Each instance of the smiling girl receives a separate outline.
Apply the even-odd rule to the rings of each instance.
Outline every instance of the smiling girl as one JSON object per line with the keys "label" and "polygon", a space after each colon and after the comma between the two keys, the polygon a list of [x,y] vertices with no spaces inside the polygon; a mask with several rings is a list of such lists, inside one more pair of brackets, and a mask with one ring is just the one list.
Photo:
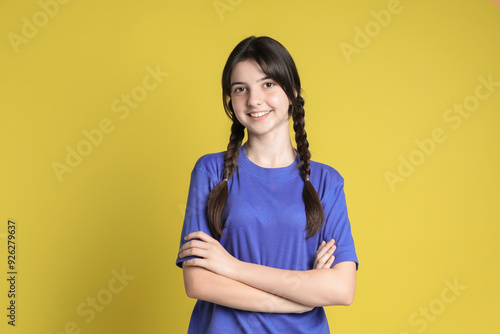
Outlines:
{"label": "smiling girl", "polygon": [[[350,305],[354,298],[358,260],[356,254],[346,207],[342,178],[336,170],[326,165],[311,161],[304,119],[304,104],[299,77],[292,57],[280,43],[268,37],[252,37],[239,43],[229,56],[222,74],[223,105],[232,123],[230,139],[226,152],[205,155],[198,160],[192,172],[188,200],[177,263],[183,270],[185,289],[189,297],[198,299],[191,318],[189,333],[330,333],[323,305]],[[296,150],[291,143],[289,125],[291,117],[295,134]],[[246,130],[247,141],[242,145]]]}

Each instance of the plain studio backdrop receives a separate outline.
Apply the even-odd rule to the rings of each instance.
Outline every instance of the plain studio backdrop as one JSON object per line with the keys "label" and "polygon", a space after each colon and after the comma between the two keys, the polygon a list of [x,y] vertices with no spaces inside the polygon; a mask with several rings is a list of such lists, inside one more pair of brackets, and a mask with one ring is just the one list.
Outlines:
{"label": "plain studio backdrop", "polygon": [[[304,90],[306,123],[313,159],[334,166],[344,177],[349,214],[360,263],[355,301],[351,307],[326,307],[326,311],[333,333],[491,333],[497,328],[499,264],[500,114],[500,9],[490,0],[451,1],[410,0],[336,1],[269,1],[251,0],[155,1],[5,0],[0,2],[0,221],[0,305],[1,333],[186,333],[194,301],[185,297],[181,270],[175,266],[191,170],[200,155],[226,150],[230,126],[222,107],[220,81],[223,66],[231,50],[243,37],[269,35],[285,45],[296,61]],[[8,269],[9,235],[15,235],[15,260]]]}

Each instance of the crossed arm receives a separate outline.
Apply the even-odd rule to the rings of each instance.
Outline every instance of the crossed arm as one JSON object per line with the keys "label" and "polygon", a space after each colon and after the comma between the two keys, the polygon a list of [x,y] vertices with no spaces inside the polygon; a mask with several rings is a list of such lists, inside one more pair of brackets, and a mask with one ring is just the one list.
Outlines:
{"label": "crossed arm", "polygon": [[224,249],[217,240],[203,232],[199,231],[187,235],[185,239],[189,240],[180,249],[180,258],[191,256],[198,256],[183,263],[184,282],[187,295],[192,298],[200,299],[233,308],[250,311],[261,312],[288,313],[299,313],[309,311],[315,307],[331,305],[350,305],[354,297],[356,281],[356,270],[355,263],[350,261],[340,263],[329,269],[334,260],[335,241],[322,242],[316,254],[313,270],[301,271],[285,270],[244,262],[235,258]]}

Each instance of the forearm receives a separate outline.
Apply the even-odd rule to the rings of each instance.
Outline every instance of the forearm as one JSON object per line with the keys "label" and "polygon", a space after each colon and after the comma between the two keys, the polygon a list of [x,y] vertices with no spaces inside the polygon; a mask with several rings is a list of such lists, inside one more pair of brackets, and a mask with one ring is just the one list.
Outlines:
{"label": "forearm", "polygon": [[238,281],[222,276],[200,267],[191,267],[185,266],[183,270],[185,288],[188,297],[203,300],[228,307],[248,311],[259,312],[282,313],[300,313],[312,310],[312,308],[248,285]]}
{"label": "forearm", "polygon": [[284,270],[243,262],[239,262],[238,266],[231,273],[229,278],[233,279],[256,288],[282,297],[300,304],[315,307],[331,305],[351,305],[354,296],[356,281],[355,262],[345,262],[338,264],[332,269],[321,269],[302,271]]}
{"label": "forearm", "polygon": [[[229,254],[219,242],[202,231],[198,231],[188,234],[184,239],[189,241],[180,247],[179,254],[180,259],[190,256],[196,257],[185,261],[183,266],[204,268],[208,271],[229,279],[216,287],[223,293],[227,287],[223,284],[236,284],[232,281],[240,282],[257,290],[261,290],[299,304],[314,307],[333,305],[351,305],[354,296],[356,281],[356,262],[348,261],[339,263],[332,268],[325,268],[303,271],[285,270],[244,262]],[[210,293],[209,298],[216,298],[217,294],[204,290],[200,287],[196,289],[196,298],[217,302],[213,300],[208,300],[204,293]],[[230,299],[239,298],[237,294],[223,298],[222,302],[237,302]],[[190,278],[195,282],[204,282],[193,277],[185,277],[185,282],[191,282]],[[244,296],[250,302],[252,293],[246,289]],[[215,276],[209,276],[210,280],[217,278],[217,284],[221,278]],[[242,286],[236,285],[236,290],[243,289]],[[186,286],[188,295],[192,295]],[[253,307],[255,307],[255,301],[251,301]],[[244,305],[249,304],[244,300]],[[212,284],[204,284],[205,287]]]}

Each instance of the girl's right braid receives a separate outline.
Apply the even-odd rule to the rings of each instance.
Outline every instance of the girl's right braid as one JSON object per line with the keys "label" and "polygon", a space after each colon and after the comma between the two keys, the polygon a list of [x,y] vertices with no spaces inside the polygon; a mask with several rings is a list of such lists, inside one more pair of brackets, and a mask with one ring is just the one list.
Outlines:
{"label": "girl's right braid", "polygon": [[244,135],[244,126],[235,118],[231,127],[231,131],[230,140],[228,144],[227,149],[224,160],[224,169],[223,176],[226,181],[230,179],[236,168],[238,163],[238,158]]}
{"label": "girl's right braid", "polygon": [[218,241],[223,234],[224,224],[222,217],[224,209],[226,205],[228,196],[228,181],[231,177],[236,169],[238,162],[238,158],[244,135],[244,131],[245,127],[234,117],[231,132],[230,138],[224,158],[224,163],[223,180],[218,184],[214,188],[209,194],[207,207],[208,221],[209,228],[212,235]]}

